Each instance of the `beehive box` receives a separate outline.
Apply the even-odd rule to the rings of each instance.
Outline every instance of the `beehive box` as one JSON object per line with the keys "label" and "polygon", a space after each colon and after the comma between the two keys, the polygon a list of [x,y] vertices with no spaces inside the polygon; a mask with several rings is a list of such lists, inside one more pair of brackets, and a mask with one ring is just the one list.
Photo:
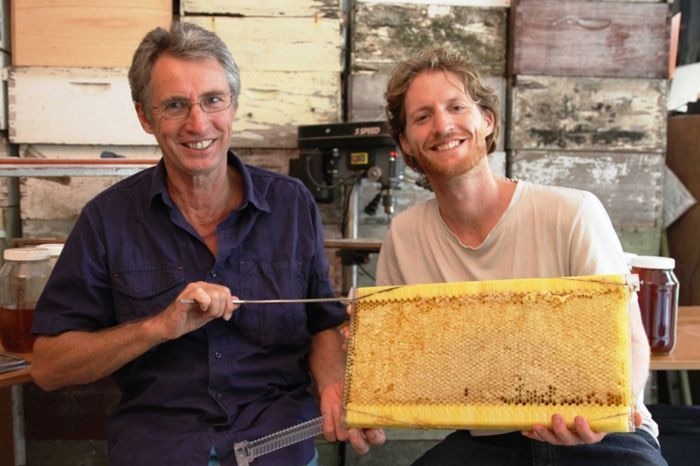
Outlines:
{"label": "beehive box", "polygon": [[509,139],[508,148],[517,150],[530,149],[611,151],[664,152],[666,142],[666,81],[657,79],[635,79],[540,76],[518,75],[511,89],[511,117],[509,121]]}
{"label": "beehive box", "polygon": [[515,2],[512,10],[511,21],[510,74],[531,74],[542,75],[664,78],[668,75],[669,28],[670,24],[669,5],[665,3],[598,2],[535,0]]}
{"label": "beehive box", "polygon": [[483,74],[503,77],[505,73],[507,26],[507,8],[499,8],[452,5],[396,4],[363,0],[353,1],[351,40],[351,71],[381,71],[415,55],[427,46],[443,46],[453,50],[469,52]]}
{"label": "beehive box", "polygon": [[24,0],[11,2],[12,63],[16,66],[117,67],[129,66],[134,51],[145,34],[157,26],[168,28],[173,14],[171,0],[64,0]]}
{"label": "beehive box", "polygon": [[663,206],[664,158],[663,153],[593,152],[550,151],[531,150],[529,151],[512,151],[511,156],[511,175],[518,178],[545,185],[564,186],[591,191],[601,200],[616,227],[660,227]]}
{"label": "beehive box", "polygon": [[343,41],[340,2],[336,0],[312,1],[306,0],[262,2],[229,2],[206,0],[187,0],[180,5],[184,21],[191,22],[217,33],[228,46],[241,71],[242,88],[232,145],[237,148],[295,149],[297,145],[297,126],[302,125],[340,121],[342,110],[341,73],[343,69]]}
{"label": "beehive box", "polygon": [[630,431],[634,402],[630,382],[630,338],[628,302],[630,295],[625,275],[599,276],[530,279],[358,288],[352,312],[344,405],[347,424],[352,427],[395,427],[501,429],[530,429],[536,423],[550,426],[553,413],[562,414],[569,423],[577,415],[585,416],[595,431]]}
{"label": "beehive box", "polygon": [[10,103],[8,111],[10,141],[15,143],[57,144],[156,145],[155,138],[144,131],[138,120],[131,97],[127,76],[128,68],[66,68],[44,67],[12,67],[9,74],[8,91]]}

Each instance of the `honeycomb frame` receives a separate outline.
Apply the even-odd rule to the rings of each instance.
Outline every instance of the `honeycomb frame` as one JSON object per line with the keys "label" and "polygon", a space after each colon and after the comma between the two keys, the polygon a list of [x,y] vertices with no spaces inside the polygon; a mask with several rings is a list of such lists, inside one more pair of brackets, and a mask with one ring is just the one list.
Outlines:
{"label": "honeycomb frame", "polygon": [[596,275],[580,277],[542,278],[357,288],[351,315],[344,394],[345,423],[350,427],[497,429],[531,429],[535,423],[551,426],[551,414],[560,413],[570,425],[576,415],[584,416],[595,431],[626,432],[633,430],[632,417],[634,402],[630,380],[629,275]]}

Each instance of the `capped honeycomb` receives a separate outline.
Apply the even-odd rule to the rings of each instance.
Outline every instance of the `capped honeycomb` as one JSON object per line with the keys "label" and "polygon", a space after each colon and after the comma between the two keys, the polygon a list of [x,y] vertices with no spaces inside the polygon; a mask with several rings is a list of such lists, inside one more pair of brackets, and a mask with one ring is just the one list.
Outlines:
{"label": "capped honeycomb", "polygon": [[346,424],[351,427],[392,427],[486,429],[531,429],[535,423],[551,426],[551,414],[560,413],[570,424],[576,415],[584,416],[595,431],[630,432],[634,403],[630,382],[630,337],[628,313],[629,287],[623,274],[545,279],[525,279],[357,288],[350,324],[344,403]]}

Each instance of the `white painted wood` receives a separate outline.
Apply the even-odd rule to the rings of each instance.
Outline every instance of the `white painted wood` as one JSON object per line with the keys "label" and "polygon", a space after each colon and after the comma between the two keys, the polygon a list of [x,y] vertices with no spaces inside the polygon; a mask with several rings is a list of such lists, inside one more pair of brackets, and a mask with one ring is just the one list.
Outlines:
{"label": "white painted wood", "polygon": [[155,138],[143,130],[138,121],[131,98],[127,77],[127,70],[123,68],[63,68],[41,67],[14,67],[10,69],[8,84],[9,108],[9,136],[12,143],[82,144],[155,145]]}
{"label": "white painted wood", "polygon": [[237,117],[234,126],[232,146],[236,148],[246,147],[297,148],[297,127],[301,125],[341,121],[341,90],[339,73],[319,72],[241,72],[242,88]]}
{"label": "white painted wood", "polygon": [[181,0],[181,14],[185,15],[198,14],[222,14],[252,16],[284,16],[288,17],[299,16],[320,16],[337,18],[341,15],[342,0],[238,0],[234,1],[228,0]]}
{"label": "white painted wood", "polygon": [[510,152],[510,173],[513,178],[525,180],[546,185],[563,186],[591,191],[598,196],[608,212],[615,227],[620,228],[649,228],[660,227],[662,223],[664,165],[664,153],[628,153],[611,150],[601,152],[579,151],[562,151],[519,150]]}
{"label": "white painted wood", "polygon": [[258,17],[252,18],[205,16],[183,17],[183,19],[217,33],[230,49],[237,63],[242,71],[308,71],[338,72],[342,71],[342,50],[343,42],[340,19],[298,17],[292,18],[272,18]]}
{"label": "white painted wood", "polygon": [[366,3],[379,3],[390,4],[397,3],[406,4],[445,5],[472,6],[487,7],[507,7],[511,5],[511,0],[435,0],[362,0]]}

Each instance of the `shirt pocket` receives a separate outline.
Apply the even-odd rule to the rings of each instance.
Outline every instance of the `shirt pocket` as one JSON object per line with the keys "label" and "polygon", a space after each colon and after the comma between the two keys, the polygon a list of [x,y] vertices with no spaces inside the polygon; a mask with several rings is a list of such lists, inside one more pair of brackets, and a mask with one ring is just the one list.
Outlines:
{"label": "shirt pocket", "polygon": [[153,269],[117,271],[112,274],[112,284],[115,306],[118,322],[124,322],[157,314],[167,307],[177,296],[184,286],[184,267],[174,266]]}
{"label": "shirt pocket", "polygon": [[[290,303],[288,304],[243,304],[233,315],[233,323],[246,338],[262,346],[287,345],[302,345],[309,341],[310,337],[307,326],[307,315],[304,303]],[[303,262],[297,261],[282,260],[273,262],[253,261],[240,261],[240,282],[239,287],[241,299],[292,299],[305,297],[306,283],[303,272]]]}

